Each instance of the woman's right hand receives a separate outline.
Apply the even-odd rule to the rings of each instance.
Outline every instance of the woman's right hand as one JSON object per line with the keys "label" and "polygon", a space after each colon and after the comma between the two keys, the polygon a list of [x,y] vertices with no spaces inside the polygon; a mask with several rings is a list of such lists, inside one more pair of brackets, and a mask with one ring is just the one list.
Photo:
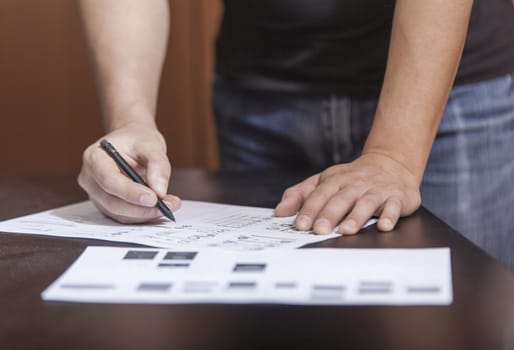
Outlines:
{"label": "woman's right hand", "polygon": [[166,154],[166,144],[164,138],[154,125],[136,122],[132,122],[121,127],[102,137],[114,145],[123,158],[144,178],[150,188],[139,184],[130,179],[117,165],[114,161],[100,146],[100,140],[91,145],[84,151],[82,159],[82,166],[78,179],[78,183],[87,193],[90,199],[101,212],[119,222],[126,224],[148,222],[163,216],[156,206],[158,197],[164,201],[173,212],[180,207],[180,198],[166,193],[171,173],[171,166]]}

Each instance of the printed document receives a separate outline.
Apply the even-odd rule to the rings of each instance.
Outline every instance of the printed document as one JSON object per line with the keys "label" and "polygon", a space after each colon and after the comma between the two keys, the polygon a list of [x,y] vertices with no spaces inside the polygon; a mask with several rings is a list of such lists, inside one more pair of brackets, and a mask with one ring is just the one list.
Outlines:
{"label": "printed document", "polygon": [[[318,242],[340,236],[335,233],[327,235],[316,235],[309,232],[301,232],[293,228],[294,216],[282,218],[273,216],[273,209],[230,205],[183,200],[181,209],[175,212],[176,223],[165,219],[158,222],[139,225],[128,225],[120,224],[102,215],[90,201],[80,203],[0,222],[0,231],[41,235],[82,238],[132,243],[161,248],[194,247],[217,247],[235,250],[251,251],[272,248],[297,248],[307,244]],[[364,227],[372,224],[377,220],[370,220]]]}
{"label": "printed document", "polygon": [[331,249],[327,248],[279,249],[245,252],[215,248],[189,249],[118,248],[113,247],[88,247],[64,274],[42,293],[43,300],[76,302],[119,303],[270,303],[316,305],[449,305],[452,301],[452,288],[450,254],[449,248],[411,249]]}

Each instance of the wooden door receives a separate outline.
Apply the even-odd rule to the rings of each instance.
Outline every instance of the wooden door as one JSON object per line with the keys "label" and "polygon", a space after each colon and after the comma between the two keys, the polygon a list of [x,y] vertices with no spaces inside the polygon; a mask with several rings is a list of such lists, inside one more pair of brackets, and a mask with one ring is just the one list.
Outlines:
{"label": "wooden door", "polygon": [[[85,147],[102,135],[100,112],[90,67],[87,58],[75,1],[62,0],[33,1],[1,0],[0,5],[0,117],[2,122],[0,129],[0,174],[43,174],[76,173],[80,168],[81,153]],[[211,75],[213,63],[213,40],[217,31],[217,23],[221,9],[219,2],[214,0],[171,0],[171,40],[163,74],[158,109],[158,123],[168,142],[173,168],[194,167],[215,168],[217,163],[209,99]]]}

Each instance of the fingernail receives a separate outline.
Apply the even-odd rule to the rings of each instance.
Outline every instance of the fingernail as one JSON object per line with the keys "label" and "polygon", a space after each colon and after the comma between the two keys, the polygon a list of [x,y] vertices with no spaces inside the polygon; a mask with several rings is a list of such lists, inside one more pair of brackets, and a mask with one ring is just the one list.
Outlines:
{"label": "fingernail", "polygon": [[148,194],[144,194],[140,196],[139,201],[141,205],[150,207],[155,205],[155,201],[152,195]]}
{"label": "fingernail", "polygon": [[171,197],[171,199],[169,199],[165,200],[165,202],[168,206],[170,209],[175,210],[179,209],[180,205],[180,200],[176,197]]}
{"label": "fingernail", "polygon": [[342,224],[343,232],[346,233],[353,233],[357,231],[357,227],[355,221],[350,219],[351,220],[348,220],[343,223]]}
{"label": "fingernail", "polygon": [[393,225],[391,221],[391,220],[386,218],[381,220],[381,226],[383,230],[388,231],[392,230],[393,229]]}
{"label": "fingernail", "polygon": [[317,219],[314,225],[314,231],[319,234],[328,234],[332,232],[332,229],[330,223],[327,219]]}
{"label": "fingernail", "polygon": [[157,180],[156,187],[156,191],[161,195],[165,195],[167,192],[167,181],[161,178]]}
{"label": "fingernail", "polygon": [[298,228],[300,230],[308,230],[311,228],[312,224],[312,220],[308,216],[304,215],[300,215],[296,220],[296,228]]}

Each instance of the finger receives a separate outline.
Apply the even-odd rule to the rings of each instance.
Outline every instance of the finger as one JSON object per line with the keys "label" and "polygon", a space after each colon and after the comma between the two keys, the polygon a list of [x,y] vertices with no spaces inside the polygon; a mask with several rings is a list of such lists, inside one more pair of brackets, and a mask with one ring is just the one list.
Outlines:
{"label": "finger", "polygon": [[357,197],[357,193],[347,186],[336,193],[327,203],[319,213],[313,227],[313,231],[318,234],[327,234],[331,233],[344,216],[350,211]]}
{"label": "finger", "polygon": [[113,160],[102,150],[102,149],[96,148],[90,154],[90,170],[89,174],[95,181],[102,190],[112,195],[130,203],[147,207],[152,207],[156,205],[157,201],[157,196],[151,189],[137,183],[132,180],[121,171]]}
{"label": "finger", "polygon": [[314,175],[303,181],[285,190],[281,200],[275,209],[275,215],[280,217],[281,216],[290,216],[296,214],[300,208],[304,201],[316,187],[318,181],[319,175]]}
{"label": "finger", "polygon": [[321,210],[334,194],[339,190],[338,186],[328,183],[322,183],[315,188],[305,201],[302,207],[299,212],[298,216],[295,221],[295,225],[297,229],[302,230],[310,230],[312,227],[314,219],[316,218]]}
{"label": "finger", "polygon": [[[93,181],[89,181],[82,171],[79,177],[79,182],[81,186],[87,193],[97,208],[106,215],[122,223],[131,224],[151,221],[164,215],[155,207],[151,208],[133,205],[111,195],[107,193]],[[179,197],[171,195],[166,195],[163,199],[164,202],[173,212],[179,209],[181,205],[181,201]]]}
{"label": "finger", "polygon": [[172,195],[168,194],[163,198],[163,202],[167,205],[170,210],[175,211],[181,208],[181,200],[179,197]]}
{"label": "finger", "polygon": [[161,152],[153,151],[142,154],[142,160],[146,168],[146,175],[148,182],[149,186],[155,191],[160,198],[162,198],[167,194],[169,182],[171,171],[171,166],[169,161],[165,153]]}
{"label": "finger", "polygon": [[95,206],[103,213],[119,222],[126,224],[141,223],[151,221],[163,216],[161,214],[157,207],[146,207],[135,205],[109,194],[98,186],[96,187],[91,187],[88,193]]}
{"label": "finger", "polygon": [[370,194],[366,194],[356,201],[354,206],[352,210],[342,222],[339,227],[339,232],[343,234],[356,234],[361,228],[373,215],[382,205],[383,201],[378,195]]}
{"label": "finger", "polygon": [[378,231],[385,231],[385,232],[393,230],[401,214],[402,207],[402,203],[400,199],[396,197],[390,197],[385,203],[377,224]]}
{"label": "finger", "polygon": [[302,203],[303,203],[304,197],[299,185],[294,186],[289,188],[285,190],[282,198],[280,202],[275,209],[275,215],[279,217],[285,216],[289,216],[293,215],[297,213]]}

